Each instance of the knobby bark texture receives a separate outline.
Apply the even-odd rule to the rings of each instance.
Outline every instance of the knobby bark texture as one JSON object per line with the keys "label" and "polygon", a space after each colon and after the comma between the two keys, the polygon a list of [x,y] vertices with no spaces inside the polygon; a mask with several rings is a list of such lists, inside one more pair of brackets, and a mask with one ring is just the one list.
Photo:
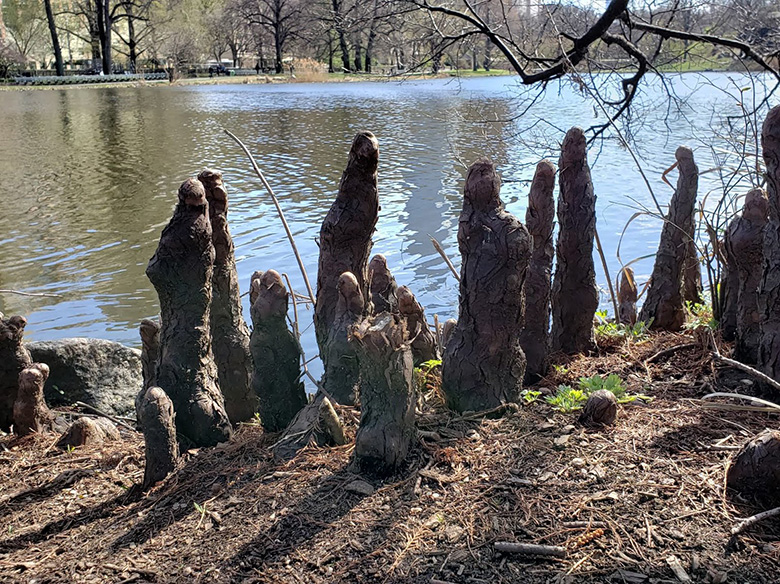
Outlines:
{"label": "knobby bark texture", "polygon": [[136,420],[140,426],[142,401],[148,388],[157,385],[157,368],[159,360],[160,348],[160,326],[159,321],[150,319],[143,319],[140,324],[139,330],[142,344],[141,355],[143,385],[136,396],[135,400]]}
{"label": "knobby bark texture", "polygon": [[13,423],[14,405],[18,394],[20,373],[32,364],[32,359],[29,352],[22,344],[24,332],[27,321],[23,316],[4,317],[0,312],[0,430],[9,431]]}
{"label": "knobby bark texture", "polygon": [[45,402],[43,391],[44,386],[49,374],[49,366],[43,363],[32,363],[29,367],[24,369],[19,376],[19,390],[13,407],[14,427],[15,433],[22,436],[32,433],[42,433],[51,429],[55,418]]}
{"label": "knobby bark texture", "polygon": [[505,210],[499,197],[500,181],[493,164],[486,160],[479,160],[470,167],[466,177],[463,208],[459,219],[458,242],[462,260],[459,300],[459,318],[443,352],[442,385],[449,407],[457,411],[489,409],[519,398],[525,373],[526,359],[519,341],[523,305],[522,292],[531,251],[531,238],[521,222]]}
{"label": "knobby bark texture", "polygon": [[287,460],[294,457],[299,450],[307,445],[324,446],[329,445],[334,446],[343,445],[347,443],[343,425],[332,403],[322,392],[318,392],[312,402],[299,411],[293,420],[288,426],[279,440],[272,448],[276,460]]}
{"label": "knobby bark texture", "polygon": [[617,415],[618,405],[616,397],[611,391],[601,389],[594,392],[589,396],[578,419],[578,423],[584,426],[594,428],[614,425]]}
{"label": "knobby bark texture", "polygon": [[690,224],[691,229],[690,236],[686,243],[686,256],[683,274],[683,297],[685,302],[689,302],[693,304],[703,304],[703,292],[701,272],[701,266],[695,240],[696,227],[695,226],[695,212]]}
{"label": "knobby bark texture", "polygon": [[232,424],[251,419],[255,413],[257,404],[251,385],[252,356],[250,350],[250,331],[243,317],[238,277],[234,252],[234,245],[229,229],[227,216],[228,208],[227,192],[223,182],[221,172],[209,169],[201,172],[197,177],[205,189],[212,229],[212,241],[215,251],[215,256],[212,280],[211,325],[212,347],[218,370],[219,387],[224,397],[225,409]]}
{"label": "knobby bark texture", "polygon": [[736,272],[738,283],[735,317],[735,343],[733,353],[734,358],[744,363],[753,364],[757,363],[760,340],[760,323],[758,307],[758,289],[761,279],[764,233],[768,218],[769,204],[766,194],[761,188],[751,190],[747,195],[741,216],[736,217],[729,226],[726,233],[724,246],[729,272]]}
{"label": "knobby bark texture", "polygon": [[563,142],[559,163],[560,187],[557,212],[559,228],[556,250],[556,268],[554,276],[551,302],[552,310],[551,351],[572,354],[592,351],[596,348],[592,321],[599,303],[593,258],[593,247],[596,224],[595,205],[596,201],[587,158],[587,144],[583,130],[575,127],[568,131]]}
{"label": "knobby bark texture", "polygon": [[526,214],[526,226],[533,241],[532,252],[523,291],[525,302],[524,324],[520,339],[520,343],[527,359],[525,379],[526,383],[534,383],[546,373],[551,308],[550,303],[553,258],[554,254],[553,233],[555,208],[554,203],[555,166],[549,161],[543,160],[537,166],[530,189],[528,207]]}
{"label": "knobby bark texture", "polygon": [[264,271],[254,271],[250,279],[250,289],[249,293],[250,303],[250,307],[253,305],[259,293],[259,282],[263,275]]}
{"label": "knobby bark texture", "polygon": [[445,350],[448,343],[451,338],[457,324],[457,319],[448,319],[442,326],[441,340],[442,350],[443,351]]}
{"label": "knobby bark texture", "polygon": [[683,281],[686,263],[686,248],[693,232],[694,216],[698,184],[698,169],[691,149],[680,145],[675,154],[679,173],[676,190],[671,200],[668,213],[665,220],[646,299],[642,307],[639,319],[649,324],[652,329],[674,331],[680,330],[685,320],[685,311]]}
{"label": "knobby bark texture", "polygon": [[780,380],[780,106],[775,106],[768,114],[763,124],[762,135],[763,158],[765,163],[769,206],[769,219],[765,231],[763,250],[764,254],[762,276],[759,291],[759,316],[761,324],[761,340],[759,350],[759,366],[763,372],[776,380]]}
{"label": "knobby bark texture", "polygon": [[215,254],[204,186],[196,179],[187,179],[179,189],[179,202],[169,223],[163,230],[157,250],[149,263],[146,272],[159,297],[161,313],[160,359],[157,371],[157,382],[172,400],[176,414],[177,432],[197,446],[210,446],[229,439],[232,431],[217,380],[217,369],[211,349],[210,307],[212,296],[212,274]]}
{"label": "knobby bark texture", "polygon": [[402,286],[397,290],[398,302],[398,311],[403,317],[407,327],[408,337],[411,341],[411,348],[415,367],[427,361],[440,359],[436,339],[426,320],[424,310],[422,306],[408,287]]}
{"label": "knobby bark texture", "polygon": [[304,386],[301,380],[301,350],[298,340],[288,328],[285,320],[288,310],[289,294],[279,274],[273,270],[267,270],[259,279],[255,280],[257,295],[250,311],[253,324],[250,344],[254,363],[252,387],[259,399],[259,412],[263,427],[268,431],[275,432],[284,429],[307,403]]}
{"label": "knobby bark texture", "polygon": [[774,507],[780,505],[780,431],[767,429],[759,434],[741,448],[731,461],[727,471],[727,486],[738,492],[744,497],[754,499],[768,507]]}
{"label": "knobby bark texture", "polygon": [[356,434],[354,455],[356,464],[362,471],[375,476],[387,476],[396,470],[406,458],[414,433],[415,396],[412,379],[414,365],[406,324],[402,316],[385,312],[367,319],[353,329],[353,342],[357,345],[361,376],[361,415],[359,427]]}
{"label": "knobby bark texture", "polygon": [[398,309],[397,286],[395,279],[389,269],[387,263],[385,256],[381,254],[375,254],[369,263],[368,271],[369,275],[371,299],[373,304],[373,310],[376,315],[382,312],[397,312]]}
{"label": "knobby bark texture", "polygon": [[104,418],[93,418],[83,417],[75,420],[60,438],[57,444],[58,448],[65,450],[82,446],[91,446],[110,441],[120,440],[121,436],[113,423]]}
{"label": "knobby bark texture", "polygon": [[621,275],[617,298],[618,300],[618,322],[622,324],[634,326],[637,321],[637,310],[638,290],[635,279],[633,268],[626,267],[621,270]]}
{"label": "knobby bark texture", "polygon": [[354,405],[358,397],[359,368],[354,346],[349,340],[350,329],[360,321],[364,312],[364,303],[359,282],[353,273],[345,272],[338,280],[337,289],[339,296],[334,319],[325,342],[320,347],[324,368],[321,386],[341,405]]}
{"label": "knobby bark texture", "polygon": [[726,260],[723,268],[721,282],[721,306],[719,318],[719,325],[723,339],[727,341],[733,341],[736,335],[739,288],[739,272],[735,261],[728,258],[727,244],[724,238],[721,244]]}
{"label": "knobby bark texture", "polygon": [[372,237],[378,218],[377,168],[379,153],[377,140],[371,132],[361,132],[354,138],[349,155],[347,166],[342,176],[337,197],[324,220],[320,232],[320,249],[317,282],[317,294],[314,317],[316,337],[322,355],[335,320],[339,298],[337,286],[342,273],[351,272],[357,280],[360,294],[365,301],[363,315],[371,313],[369,284],[367,268],[372,242]]}
{"label": "knobby bark texture", "polygon": [[143,484],[143,489],[147,489],[163,479],[174,470],[179,456],[179,447],[176,432],[174,407],[172,402],[165,392],[159,387],[150,387],[143,397],[139,414],[144,436],[145,448],[145,470]]}

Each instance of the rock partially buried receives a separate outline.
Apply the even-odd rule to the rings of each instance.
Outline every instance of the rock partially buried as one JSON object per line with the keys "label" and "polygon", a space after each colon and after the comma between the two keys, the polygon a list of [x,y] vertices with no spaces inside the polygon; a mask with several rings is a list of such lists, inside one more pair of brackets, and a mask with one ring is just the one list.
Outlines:
{"label": "rock partially buried", "polygon": [[47,364],[51,370],[44,389],[45,399],[50,406],[70,405],[80,401],[111,414],[126,415],[134,411],[134,400],[143,383],[141,355],[140,351],[109,340],[84,338],[71,338],[62,340],[33,342],[26,345],[34,361]]}
{"label": "rock partially buried", "polygon": [[780,505],[780,431],[766,429],[742,447],[732,460],[727,471],[727,486],[739,493],[744,497],[755,499],[767,507],[774,507]]}
{"label": "rock partially buried", "polygon": [[115,441],[120,439],[120,435],[116,427],[108,420],[104,418],[94,418],[82,417],[74,421],[57,443],[57,447],[64,450],[84,446],[92,446],[109,441]]}

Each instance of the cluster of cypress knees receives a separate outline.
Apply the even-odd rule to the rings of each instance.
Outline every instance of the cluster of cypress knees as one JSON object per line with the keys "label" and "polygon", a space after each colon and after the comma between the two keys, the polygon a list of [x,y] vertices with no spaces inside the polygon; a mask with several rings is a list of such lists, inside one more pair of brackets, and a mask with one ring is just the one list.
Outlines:
{"label": "cluster of cypress knees", "polygon": [[[361,132],[354,138],[337,196],[321,227],[314,325],[325,372],[311,401],[303,391],[300,344],[286,322],[290,295],[280,274],[271,269],[253,273],[250,286],[252,331],[243,320],[233,243],[227,223],[227,193],[220,173],[209,169],[179,187],[178,203],[146,271],[160,298],[160,320],[140,323],[144,385],[136,401],[137,419],[146,439],[146,487],[158,482],[175,468],[181,439],[195,446],[211,446],[229,439],[235,425],[258,414],[266,431],[284,431],[274,448],[277,457],[290,457],[305,444],[341,444],[346,440],[335,406],[360,404],[361,414],[353,455],[361,471],[380,476],[392,473],[404,461],[415,433],[414,366],[442,357],[442,388],[448,406],[458,412],[487,410],[520,399],[523,386],[544,376],[551,354],[587,353],[595,348],[593,320],[599,302],[593,257],[597,203],[587,159],[586,136],[580,128],[571,128],[563,142],[557,171],[550,161],[539,162],[530,189],[525,225],[505,210],[499,196],[500,179],[492,162],[478,159],[467,171],[457,241],[462,260],[458,317],[432,332],[421,306],[409,288],[397,285],[381,253],[369,260],[379,209],[377,182],[379,143],[371,132]],[[735,356],[780,380],[780,106],[770,111],[763,128],[763,148],[769,194],[758,188],[747,194],[743,213],[732,221],[722,243],[726,269],[722,323],[724,337],[735,339]],[[676,153],[679,178],[664,225],[648,292],[639,317],[655,329],[678,330],[683,326],[685,301],[701,298],[701,280],[694,238],[698,172],[691,149],[681,146]],[[0,424],[22,433],[50,428],[54,419],[42,398],[48,367],[32,363],[21,342],[24,317],[0,319],[2,380],[17,379],[15,388],[3,388]],[[621,271],[618,320],[629,324],[637,321],[637,288],[630,267]],[[580,419],[585,424],[614,421],[614,396],[597,395]],[[557,245],[553,246],[555,174],[559,180]],[[776,442],[780,436],[768,435],[750,444]],[[737,463],[733,482],[741,480]]]}

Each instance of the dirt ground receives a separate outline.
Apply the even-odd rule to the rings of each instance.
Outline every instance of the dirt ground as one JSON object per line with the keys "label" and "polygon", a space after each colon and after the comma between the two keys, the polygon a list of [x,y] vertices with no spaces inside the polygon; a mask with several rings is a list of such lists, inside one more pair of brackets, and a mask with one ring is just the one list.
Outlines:
{"label": "dirt ground", "polygon": [[[122,442],[65,452],[55,449],[55,435],[0,440],[0,582],[252,582],[285,583],[357,582],[472,583],[503,582],[585,582],[654,583],[685,581],[672,570],[675,560],[693,582],[772,583],[780,581],[780,520],[765,521],[737,538],[730,537],[731,526],[759,509],[724,493],[724,470],[733,451],[763,427],[779,427],[777,415],[704,409],[697,398],[724,387],[751,391],[747,375],[714,368],[708,352],[697,346],[673,350],[646,362],[661,350],[694,342],[689,335],[662,335],[634,345],[619,341],[596,357],[576,358],[538,385],[544,389],[597,373],[617,373],[626,381],[629,393],[652,395],[652,401],[621,406],[616,428],[592,433],[576,426],[576,414],[559,414],[541,399],[498,417],[457,416],[442,409],[432,391],[418,418],[421,435],[404,470],[384,482],[358,476],[350,468],[351,447],[305,449],[292,462],[275,463],[267,447],[275,440],[256,426],[244,426],[229,445],[186,453],[177,472],[147,494],[137,492],[143,476],[143,443],[140,435],[122,428]],[[566,558],[544,558],[496,553],[495,542],[517,542],[564,546]],[[354,433],[357,411],[341,408],[341,413]]]}

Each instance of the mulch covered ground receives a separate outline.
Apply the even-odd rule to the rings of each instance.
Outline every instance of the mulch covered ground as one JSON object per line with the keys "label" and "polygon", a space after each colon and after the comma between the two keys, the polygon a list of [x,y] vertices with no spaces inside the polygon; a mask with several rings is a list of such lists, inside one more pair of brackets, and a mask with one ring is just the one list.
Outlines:
{"label": "mulch covered ground", "polygon": [[[652,395],[652,402],[622,406],[616,428],[592,433],[575,425],[575,415],[557,413],[541,399],[497,418],[457,416],[442,409],[431,391],[419,417],[421,435],[404,470],[385,482],[358,476],[350,468],[351,446],[305,450],[289,463],[275,463],[267,447],[275,441],[258,427],[244,426],[230,444],[186,454],[177,473],[148,493],[136,491],[143,475],[143,443],[140,435],[122,429],[123,442],[66,452],[55,449],[53,435],[1,440],[0,470],[0,582],[252,582],[285,583],[358,582],[480,583],[487,582],[679,582],[670,565],[677,563],[694,582],[772,583],[780,581],[780,520],[767,521],[735,539],[729,535],[733,524],[759,510],[724,493],[724,470],[733,450],[762,428],[779,426],[777,416],[761,413],[704,410],[696,399],[724,384],[750,391],[746,375],[718,372],[703,348],[678,349],[645,363],[663,349],[695,341],[683,335],[661,335],[636,345],[618,341],[600,356],[572,360],[538,385],[545,389],[597,373],[618,373],[626,382],[629,393]],[[496,553],[493,545],[499,541],[565,546],[567,557],[546,559]],[[353,433],[358,413],[342,408],[341,412]]]}

